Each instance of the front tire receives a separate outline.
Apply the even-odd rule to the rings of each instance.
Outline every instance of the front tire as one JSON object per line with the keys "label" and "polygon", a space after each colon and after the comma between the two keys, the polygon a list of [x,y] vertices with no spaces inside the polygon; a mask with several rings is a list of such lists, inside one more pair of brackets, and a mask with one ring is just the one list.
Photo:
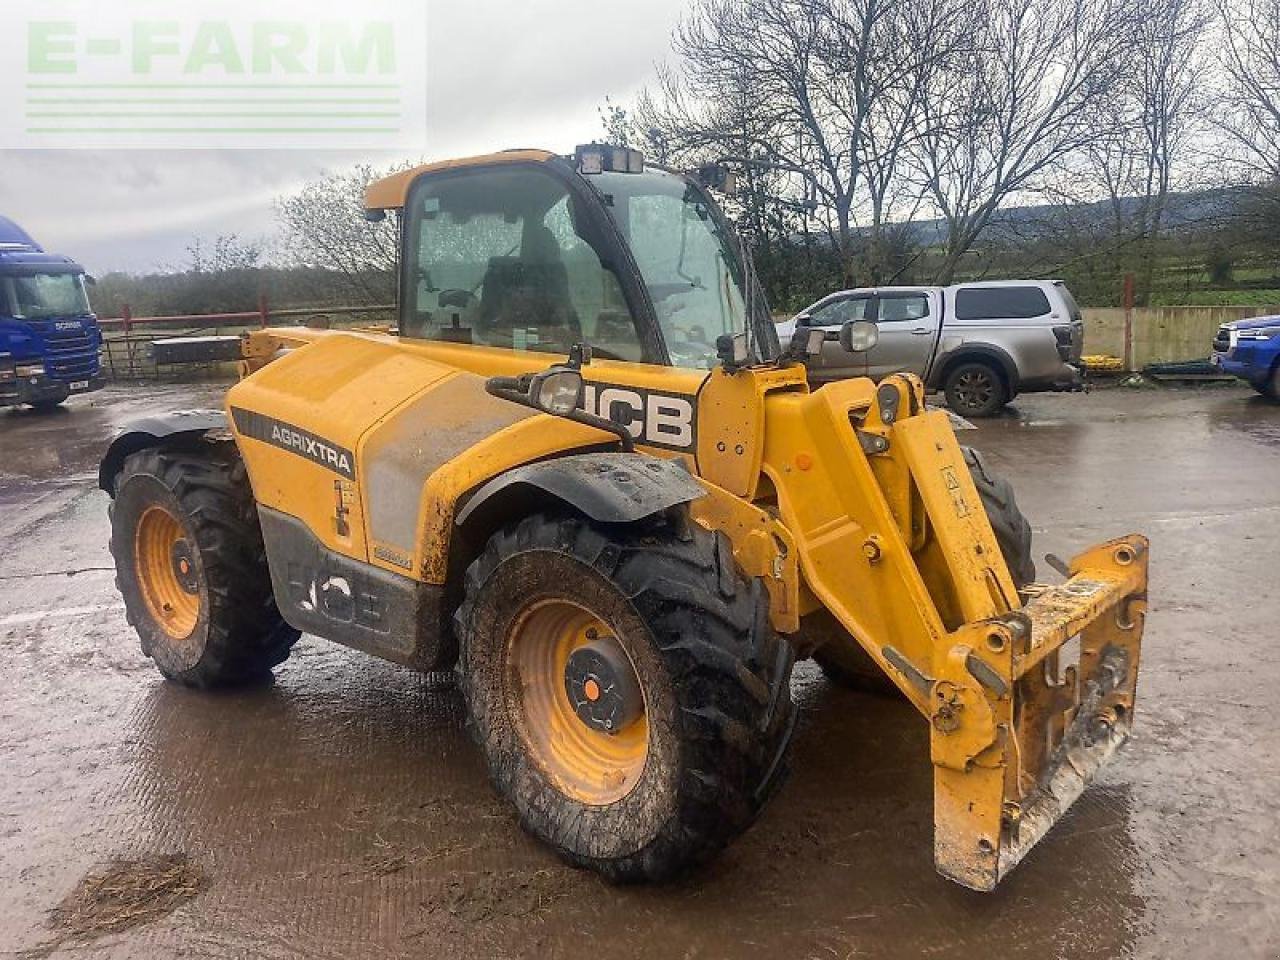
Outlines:
{"label": "front tire", "polygon": [[1273,401],[1280,401],[1280,362],[1277,362],[1273,367],[1268,377],[1257,389],[1262,396]]}
{"label": "front tire", "polygon": [[727,540],[679,520],[645,528],[598,526],[579,519],[535,515],[497,533],[466,573],[466,598],[457,615],[461,683],[476,740],[483,749],[495,788],[515,805],[522,826],[574,865],[591,868],[613,881],[661,880],[708,859],[750,825],[782,778],[794,715],[790,697],[791,647],[771,629],[763,586],[738,572]]}
{"label": "front tire", "polygon": [[211,444],[199,451],[146,449],[128,456],[118,477],[110,510],[112,553],[128,619],[140,637],[142,650],[168,680],[196,688],[222,687],[263,679],[286,658],[301,633],[283,620],[275,604],[256,509],[244,466],[231,444]]}
{"label": "front tire", "polygon": [[[1019,590],[1035,580],[1035,566],[1032,554],[1032,528],[1017,504],[1012,486],[1007,479],[989,470],[978,451],[968,446],[961,446],[963,455],[1014,584]],[[819,643],[813,657],[830,681],[840,686],[881,695],[900,695],[898,688],[854,638],[850,636],[828,611],[821,610],[806,617],[801,629],[806,636]]]}
{"label": "front tire", "polygon": [[1010,392],[1000,372],[991,364],[981,361],[967,361],[961,363],[949,372],[944,383],[944,390],[948,405],[957,413],[965,417],[982,418],[995,416],[1011,399]]}

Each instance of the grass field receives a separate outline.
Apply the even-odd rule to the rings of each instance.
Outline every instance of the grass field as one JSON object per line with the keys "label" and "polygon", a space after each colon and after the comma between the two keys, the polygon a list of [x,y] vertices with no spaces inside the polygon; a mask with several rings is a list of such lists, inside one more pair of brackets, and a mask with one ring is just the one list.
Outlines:
{"label": "grass field", "polygon": [[1255,289],[1206,289],[1180,292],[1168,290],[1153,294],[1151,301],[1152,306],[1212,306],[1223,305],[1246,306],[1267,306],[1280,305],[1280,287]]}

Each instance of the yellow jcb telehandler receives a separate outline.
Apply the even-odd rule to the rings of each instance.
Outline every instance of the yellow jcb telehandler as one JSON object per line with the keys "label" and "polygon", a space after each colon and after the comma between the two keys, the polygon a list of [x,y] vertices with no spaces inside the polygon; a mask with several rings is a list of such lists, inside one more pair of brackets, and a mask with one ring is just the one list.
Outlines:
{"label": "yellow jcb telehandler", "polygon": [[[957,442],[946,414],[926,408],[921,382],[910,374],[808,387],[803,363],[833,331],[804,329],[780,345],[749,260],[707,187],[728,180],[719,164],[689,175],[647,164],[636,151],[589,145],[566,157],[528,149],[418,167],[372,184],[366,195],[371,217],[395,212],[402,242],[396,331],[265,328],[229,344],[244,372],[220,411],[186,411],[133,424],[109,447],[99,481],[112,498],[111,543],[126,608],[146,653],[168,679],[201,688],[255,680],[283,662],[302,630],[426,672],[456,667],[474,734],[497,788],[515,807],[523,825],[569,860],[617,880],[660,879],[712,856],[752,822],[783,777],[794,719],[788,681],[796,657],[815,657],[836,682],[893,685],[928,722],[935,783],[935,865],[945,877],[989,891],[1047,831],[1130,733],[1146,595],[1148,542],[1136,533],[1091,547],[1071,560],[1065,583],[1035,584],[1028,528],[1009,487]],[[876,327],[850,322],[837,332],[845,350],[866,350]]]}

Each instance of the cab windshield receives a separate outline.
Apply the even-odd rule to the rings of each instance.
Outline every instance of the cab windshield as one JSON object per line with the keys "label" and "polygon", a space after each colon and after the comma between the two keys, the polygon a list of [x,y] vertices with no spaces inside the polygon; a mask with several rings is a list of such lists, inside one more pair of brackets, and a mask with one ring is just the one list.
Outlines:
{"label": "cab windshield", "polygon": [[[545,164],[523,164],[443,171],[417,181],[406,203],[404,231],[406,240],[400,327],[406,337],[563,354],[575,343],[588,343],[600,357],[658,363],[657,338],[634,300],[639,291],[619,254],[613,232],[587,193]],[[724,334],[747,334],[750,354],[767,361],[777,349],[762,296],[744,297],[750,275],[718,210],[699,188],[675,174],[654,170],[642,174],[606,173],[583,176],[629,246],[650,301],[672,365],[706,370],[717,364],[716,339]],[[750,342],[759,337],[773,338],[768,344]],[[753,309],[756,323],[746,322]]]}
{"label": "cab windshield", "polygon": [[598,190],[631,250],[651,298],[673,365],[706,369],[716,365],[716,338],[725,334],[750,333],[742,262],[735,252],[736,242],[713,213],[705,194],[681,177],[652,169],[642,174],[613,172],[584,176],[585,180]]}
{"label": "cab windshield", "polygon": [[0,278],[0,305],[15,319],[42,319],[83,316],[91,312],[83,281],[82,275],[73,273],[35,273]]}

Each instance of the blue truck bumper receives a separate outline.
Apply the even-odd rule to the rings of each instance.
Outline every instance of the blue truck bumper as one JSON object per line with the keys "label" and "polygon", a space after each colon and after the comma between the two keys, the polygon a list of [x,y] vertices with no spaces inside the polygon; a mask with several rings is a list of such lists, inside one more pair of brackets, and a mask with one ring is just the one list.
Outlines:
{"label": "blue truck bumper", "polygon": [[61,400],[67,397],[100,389],[106,384],[106,378],[99,372],[82,379],[70,381],[56,380],[44,375],[35,375],[0,379],[0,407],[27,404],[31,405]]}
{"label": "blue truck bumper", "polygon": [[1262,355],[1258,350],[1238,350],[1228,354],[1215,352],[1211,358],[1213,364],[1225,373],[1245,381],[1255,388],[1261,390],[1266,385],[1271,373],[1271,357]]}

